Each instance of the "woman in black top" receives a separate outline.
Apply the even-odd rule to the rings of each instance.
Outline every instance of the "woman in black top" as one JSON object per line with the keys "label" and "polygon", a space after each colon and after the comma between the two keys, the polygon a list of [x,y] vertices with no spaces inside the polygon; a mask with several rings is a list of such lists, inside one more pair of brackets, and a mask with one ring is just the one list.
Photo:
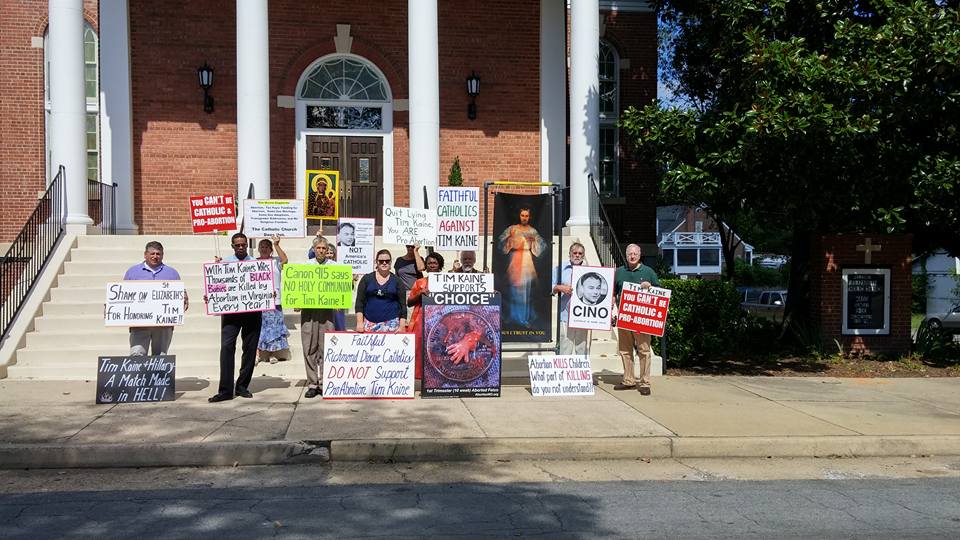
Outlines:
{"label": "woman in black top", "polygon": [[363,276],[358,284],[355,308],[357,316],[356,332],[405,332],[407,311],[406,301],[407,293],[403,283],[390,271],[391,255],[387,249],[381,249],[376,256],[376,270]]}

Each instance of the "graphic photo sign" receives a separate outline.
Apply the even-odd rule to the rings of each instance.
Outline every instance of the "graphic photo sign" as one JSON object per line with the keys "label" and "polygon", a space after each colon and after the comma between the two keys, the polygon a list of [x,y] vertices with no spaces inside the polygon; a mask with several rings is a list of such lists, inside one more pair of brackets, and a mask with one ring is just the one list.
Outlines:
{"label": "graphic photo sign", "polygon": [[244,207],[244,231],[248,236],[257,238],[274,236],[283,237],[301,238],[306,236],[303,200],[295,199],[266,199],[260,200],[246,199],[243,201]]}
{"label": "graphic photo sign", "polygon": [[190,204],[193,234],[232,231],[236,229],[235,203],[233,194],[226,194],[222,195],[190,196]]}
{"label": "graphic photo sign", "polygon": [[669,307],[671,290],[653,287],[643,290],[639,284],[627,282],[623,284],[617,321],[617,328],[657,336],[663,336],[665,328],[665,323]]}
{"label": "graphic photo sign", "polygon": [[323,390],[322,395],[324,400],[365,399],[414,399],[414,375],[415,336],[411,333],[367,333],[325,332],[324,337]]}
{"label": "graphic photo sign", "polygon": [[572,266],[571,285],[573,289],[568,306],[568,327],[573,328],[595,330],[610,330],[612,316],[615,268],[584,266]]}
{"label": "graphic photo sign", "polygon": [[274,263],[271,259],[228,262],[210,263],[204,264],[204,282],[207,299],[206,309],[208,315],[265,311],[275,307],[275,286],[273,276]]}
{"label": "graphic photo sign", "polygon": [[423,368],[422,397],[500,397],[501,380],[500,299],[499,293],[434,293],[422,296],[423,310]]}
{"label": "graphic photo sign", "polygon": [[106,289],[105,326],[136,327],[169,326],[182,325],[185,312],[184,308],[186,295],[184,283],[180,281],[122,281],[108,283]]}

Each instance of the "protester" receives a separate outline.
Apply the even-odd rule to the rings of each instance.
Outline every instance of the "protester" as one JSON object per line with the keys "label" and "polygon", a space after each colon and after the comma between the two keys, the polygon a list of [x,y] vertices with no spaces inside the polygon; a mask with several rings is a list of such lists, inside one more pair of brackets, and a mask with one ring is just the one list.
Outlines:
{"label": "protester", "polygon": [[[248,388],[251,381],[255,364],[255,357],[262,321],[261,312],[249,312],[245,313],[230,313],[221,315],[220,379],[217,393],[207,400],[212,403],[230,400],[237,396],[248,398],[254,397]],[[248,253],[248,239],[244,233],[235,233],[230,240],[234,253],[224,258],[215,257],[216,262],[230,262],[255,260]],[[241,368],[234,387],[234,377],[236,342],[239,334],[242,338]],[[209,299],[204,295],[204,302]]]}
{"label": "protester", "polygon": [[[346,331],[346,314],[344,309],[336,309],[334,312],[334,320],[335,330],[340,331]],[[326,259],[331,262],[333,262],[337,260],[336,248],[332,243],[328,242],[327,244]],[[354,273],[354,283],[358,276]]]}
{"label": "protester", "polygon": [[[411,324],[412,330],[415,334],[416,349],[415,370],[415,378],[419,379],[422,378],[423,355],[422,344],[422,320],[423,314],[422,299],[424,294],[428,294],[429,284],[429,276],[424,276],[416,281],[407,299],[407,306],[413,307],[411,318]],[[443,272],[444,261],[443,257],[438,253],[429,253],[425,260],[425,266],[428,273]]]}
{"label": "protester", "polygon": [[[636,347],[639,357],[640,370],[639,379],[639,390],[642,395],[651,395],[650,370],[652,353],[650,344],[651,336],[647,334],[633,332],[618,328],[618,349],[623,363],[624,373],[621,383],[614,386],[614,390],[625,390],[637,387],[637,380],[634,375],[633,364],[633,352]],[[659,282],[656,274],[653,269],[641,263],[641,248],[635,244],[629,244],[625,250],[626,264],[618,268],[615,273],[615,297],[618,307],[623,284],[627,282],[639,284],[642,289],[648,289],[652,286],[659,286]]]}
{"label": "protester", "polygon": [[579,266],[583,264],[585,255],[585,248],[580,242],[574,242],[569,249],[569,261],[554,271],[552,294],[560,294],[559,304],[560,318],[562,323],[560,329],[559,344],[560,355],[587,355],[588,329],[568,328],[569,314],[569,306],[572,290],[572,272],[573,266]]}
{"label": "protester", "polygon": [[396,259],[394,266],[395,272],[404,286],[405,290],[410,290],[413,286],[416,280],[424,276],[422,273],[425,268],[425,264],[419,252],[421,246],[417,245],[406,245],[406,254]]}
{"label": "protester", "polygon": [[[127,280],[143,281],[150,280],[177,281],[181,280],[179,273],[173,268],[163,264],[163,247],[161,243],[156,241],[150,241],[145,245],[144,260],[128,269],[122,279]],[[167,355],[172,339],[174,326],[157,326],[155,327],[130,327],[129,332],[130,356],[154,355]],[[186,291],[184,291],[184,312],[188,307],[189,303]]]}
{"label": "protester", "polygon": [[[376,270],[363,276],[358,284],[355,308],[357,319],[356,332],[403,332],[406,327],[407,308],[405,303],[407,289],[397,275],[390,272],[391,255],[389,250],[383,249],[376,253]],[[408,246],[408,255],[414,246]]]}
{"label": "protester", "polygon": [[[321,380],[322,376],[324,353],[323,349],[325,332],[335,330],[335,309],[322,309],[304,308],[300,310],[301,320],[301,337],[307,381],[307,389],[304,395],[305,398],[313,398],[322,394]],[[317,254],[313,260],[313,264],[328,264],[333,259],[327,259],[329,242],[323,236],[317,236],[312,243],[312,250]]]}
{"label": "protester", "polygon": [[[278,301],[274,310],[262,311],[262,322],[258,347],[258,361],[268,361],[275,364],[279,360],[286,360],[290,359],[290,353],[288,340],[289,332],[285,324],[282,306]],[[281,246],[279,237],[274,235],[273,239],[263,239],[259,241],[258,246],[259,260],[270,260],[273,264],[273,273],[274,287],[279,301],[281,295],[281,274],[283,265],[287,264],[288,258]],[[277,254],[276,258],[272,254],[275,247]]]}
{"label": "protester", "polygon": [[458,261],[455,259],[451,272],[458,273],[481,273],[481,271],[475,267],[476,261],[476,253],[472,250],[465,250],[460,252]]}

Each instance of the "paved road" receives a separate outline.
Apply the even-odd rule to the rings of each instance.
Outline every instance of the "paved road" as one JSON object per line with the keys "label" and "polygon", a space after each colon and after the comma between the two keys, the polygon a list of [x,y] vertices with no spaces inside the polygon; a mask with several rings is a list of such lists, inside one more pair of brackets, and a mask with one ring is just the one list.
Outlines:
{"label": "paved road", "polygon": [[[364,484],[275,487],[223,487],[82,491],[83,473],[61,472],[58,490],[0,495],[0,539],[61,537],[258,538],[274,536],[282,538],[391,538],[540,536],[550,538],[622,537],[627,538],[960,538],[960,478],[760,481],[559,481],[487,484],[472,482]],[[319,484],[327,473],[312,468]],[[497,465],[473,463],[462,467]]]}

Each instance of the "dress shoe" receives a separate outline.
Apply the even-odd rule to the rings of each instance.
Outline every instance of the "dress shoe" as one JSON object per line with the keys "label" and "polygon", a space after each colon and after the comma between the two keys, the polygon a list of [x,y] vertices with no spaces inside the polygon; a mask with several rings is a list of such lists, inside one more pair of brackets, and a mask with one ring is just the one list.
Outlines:
{"label": "dress shoe", "polygon": [[230,400],[232,400],[234,396],[229,394],[218,393],[208,399],[208,402],[213,403]]}
{"label": "dress shoe", "polygon": [[251,398],[254,396],[253,395],[248,389],[245,388],[241,389],[237,389],[235,395],[239,397],[247,398]]}
{"label": "dress shoe", "polygon": [[641,395],[647,396],[651,395],[651,391],[650,387],[646,386],[642,387],[639,387],[639,391]]}
{"label": "dress shoe", "polygon": [[305,393],[304,396],[306,398],[313,398],[318,396],[321,395],[321,391],[317,388],[310,387]]}
{"label": "dress shoe", "polygon": [[617,385],[614,385],[613,389],[618,391],[635,389],[636,385],[615,384]]}

